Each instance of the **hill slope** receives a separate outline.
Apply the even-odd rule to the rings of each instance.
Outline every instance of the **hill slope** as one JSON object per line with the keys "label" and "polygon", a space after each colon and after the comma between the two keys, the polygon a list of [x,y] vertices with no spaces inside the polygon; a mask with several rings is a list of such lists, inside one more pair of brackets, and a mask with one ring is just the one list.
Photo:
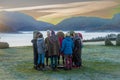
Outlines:
{"label": "hill slope", "polygon": [[63,30],[78,30],[93,31],[120,31],[120,14],[116,14],[112,19],[106,19],[95,17],[74,17],[63,20],[62,22],[56,25],[56,30],[60,30],[58,29]]}
{"label": "hill slope", "polygon": [[3,32],[13,32],[22,31],[26,31],[41,30],[45,30],[50,28],[54,26],[54,25],[44,22],[40,21],[36,21],[33,17],[27,15],[19,12],[0,12],[0,31]]}

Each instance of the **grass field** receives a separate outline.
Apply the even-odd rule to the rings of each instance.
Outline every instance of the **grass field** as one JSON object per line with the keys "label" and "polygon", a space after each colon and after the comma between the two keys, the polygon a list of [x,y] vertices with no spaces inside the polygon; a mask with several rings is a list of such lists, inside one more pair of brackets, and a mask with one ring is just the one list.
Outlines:
{"label": "grass field", "polygon": [[33,58],[32,47],[21,47],[5,49],[0,49],[0,80],[120,80],[120,47],[114,46],[108,46],[110,47],[99,45],[100,46],[94,45],[85,45],[83,49],[83,55],[82,53],[83,62],[83,67],[82,67],[79,69],[73,69],[70,71],[66,71],[62,70],[54,71],[50,70],[46,71],[37,71],[33,69]]}

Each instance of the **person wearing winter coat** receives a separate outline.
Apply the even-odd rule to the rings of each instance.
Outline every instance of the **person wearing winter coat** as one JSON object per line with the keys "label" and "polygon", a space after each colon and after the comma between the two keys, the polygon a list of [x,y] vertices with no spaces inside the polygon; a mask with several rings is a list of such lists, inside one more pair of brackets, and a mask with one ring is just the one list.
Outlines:
{"label": "person wearing winter coat", "polygon": [[[38,36],[37,43],[38,56],[38,67],[43,70],[44,68],[44,60],[46,47],[45,46],[45,42],[42,34],[41,32]],[[42,69],[41,67],[42,65]]]}
{"label": "person wearing winter coat", "polygon": [[[60,49],[62,46],[62,42],[64,38],[65,37],[63,32],[62,31],[58,31],[57,33],[58,41],[59,39]],[[62,62],[64,66],[64,57],[63,53],[59,53],[58,58],[58,66],[60,63],[60,56],[62,56]]]}
{"label": "person wearing winter coat", "polygon": [[48,63],[48,61],[50,57],[50,55],[49,55],[51,51],[50,52],[50,47],[51,47],[49,39],[50,39],[50,30],[47,30],[47,37],[45,39],[46,50],[45,54],[46,60],[46,66],[50,65]]}
{"label": "person wearing winter coat", "polygon": [[73,54],[74,45],[73,41],[70,36],[70,35],[69,31],[67,34],[66,32],[66,37],[62,42],[62,44],[61,53],[62,51],[65,57],[65,69],[70,70],[68,69],[72,69],[72,52]]}
{"label": "person wearing winter coat", "polygon": [[78,33],[75,33],[74,40],[74,46],[75,44],[74,48],[73,57],[73,62],[75,67],[80,67],[82,64],[81,52],[82,50],[82,40]]}
{"label": "person wearing winter coat", "polygon": [[49,43],[50,49],[48,50],[51,61],[51,67],[54,71],[55,70],[57,69],[57,65],[58,55],[60,47],[59,42],[57,36],[56,36],[54,31],[51,31],[51,35],[49,39]]}
{"label": "person wearing winter coat", "polygon": [[79,37],[83,40],[83,36],[82,33],[78,33]]}
{"label": "person wearing winter coat", "polygon": [[72,30],[68,33],[70,33],[70,36],[72,40],[74,40],[74,36],[75,32]]}
{"label": "person wearing winter coat", "polygon": [[40,33],[38,31],[34,31],[33,34],[33,39],[31,41],[33,45],[33,58],[34,62],[33,60],[34,64],[34,69],[37,69],[37,65],[38,57],[37,44],[37,35]]}

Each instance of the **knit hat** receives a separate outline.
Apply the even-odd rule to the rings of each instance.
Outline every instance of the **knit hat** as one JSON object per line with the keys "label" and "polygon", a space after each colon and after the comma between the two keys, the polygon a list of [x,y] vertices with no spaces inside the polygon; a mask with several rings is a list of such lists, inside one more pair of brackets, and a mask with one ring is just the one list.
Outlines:
{"label": "knit hat", "polygon": [[37,38],[37,34],[40,32],[36,30],[34,31],[33,32],[33,37],[34,39]]}
{"label": "knit hat", "polygon": [[50,30],[47,30],[47,35],[51,36],[50,35]]}
{"label": "knit hat", "polygon": [[47,33],[50,33],[50,30],[47,30]]}
{"label": "knit hat", "polygon": [[55,36],[55,32],[52,30],[51,32],[51,36]]}
{"label": "knit hat", "polygon": [[67,31],[66,36],[70,36],[70,32],[68,32]]}

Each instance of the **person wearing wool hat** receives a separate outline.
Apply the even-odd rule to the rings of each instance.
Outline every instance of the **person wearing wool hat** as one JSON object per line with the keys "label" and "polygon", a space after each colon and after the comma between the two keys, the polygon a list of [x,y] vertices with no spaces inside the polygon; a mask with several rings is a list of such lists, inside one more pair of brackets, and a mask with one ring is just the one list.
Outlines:
{"label": "person wearing wool hat", "polygon": [[[62,42],[65,36],[63,32],[61,30],[57,32],[57,36],[59,41],[60,47],[61,49],[62,45]],[[60,53],[59,51],[58,60],[58,66],[60,63],[60,56],[62,56],[62,62],[64,66],[64,57],[63,53]]]}
{"label": "person wearing wool hat", "polygon": [[38,62],[38,57],[37,44],[37,40],[39,32],[39,30],[38,32],[37,30],[33,32],[33,39],[31,41],[33,45],[33,55],[34,53],[33,58],[34,62],[33,60],[34,64],[34,69],[38,70],[37,69],[37,64],[38,66],[37,60]]}
{"label": "person wearing wool hat", "polygon": [[70,37],[70,32],[67,32],[66,35],[66,37]]}
{"label": "person wearing wool hat", "polygon": [[74,34],[76,33],[72,30],[68,33],[70,33],[70,36],[73,40],[74,38]]}
{"label": "person wearing wool hat", "polygon": [[58,55],[60,47],[58,39],[54,31],[52,29],[51,34],[51,35],[49,39],[48,38],[50,48],[49,48],[48,52],[49,51],[48,55],[50,56],[51,62],[51,68],[54,70],[58,69],[57,68],[57,64],[58,60],[57,62],[58,59]]}
{"label": "person wearing wool hat", "polygon": [[38,68],[38,69],[43,70],[44,70],[45,67],[44,62],[45,50],[46,50],[45,43],[42,33],[39,33],[38,36],[37,40],[37,44],[38,56],[38,66],[37,64]]}
{"label": "person wearing wool hat", "polygon": [[65,66],[64,66],[66,70],[72,69],[72,52],[73,54],[74,45],[73,41],[70,36],[70,33],[68,32],[67,31],[66,36],[65,38],[62,42],[61,52],[64,54],[65,58]]}
{"label": "person wearing wool hat", "polygon": [[74,65],[72,66],[79,67],[79,69],[82,65],[82,60],[81,56],[82,48],[82,40],[78,33],[75,33],[74,40],[74,46],[75,44],[73,55],[73,60],[72,58]]}
{"label": "person wearing wool hat", "polygon": [[51,34],[50,30],[47,30],[47,37],[45,39],[46,50],[45,54],[46,60],[46,66],[49,66],[48,62],[50,57],[50,55],[49,55],[51,51],[50,50],[51,46],[50,48],[50,40],[49,42],[50,36],[50,32]]}

